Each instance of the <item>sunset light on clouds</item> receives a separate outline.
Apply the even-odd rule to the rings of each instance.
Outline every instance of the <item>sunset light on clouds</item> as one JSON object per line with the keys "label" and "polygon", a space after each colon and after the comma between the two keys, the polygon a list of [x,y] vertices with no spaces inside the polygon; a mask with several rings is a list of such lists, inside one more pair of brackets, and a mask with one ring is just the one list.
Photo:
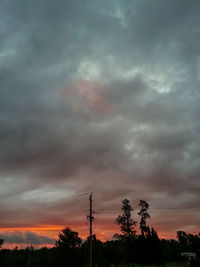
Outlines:
{"label": "sunset light on clouds", "polygon": [[89,206],[89,195],[81,195],[93,191],[95,216],[94,233],[102,240],[112,239],[113,234],[119,232],[119,228],[114,221],[121,211],[121,201],[125,198],[129,199],[133,208],[133,219],[138,220],[139,200],[144,199],[150,204],[148,224],[156,229],[160,237],[175,238],[178,230],[194,233],[200,232],[200,141],[200,45],[200,2],[196,0],[163,0],[141,1],[99,0],[22,1],[2,0],[0,6],[0,144],[0,236],[6,240],[4,247],[52,246],[62,228],[68,226],[85,238],[89,235],[87,218]]}
{"label": "sunset light on clouds", "polygon": [[84,113],[89,116],[93,116],[93,113],[98,113],[105,114],[109,112],[110,108],[106,98],[102,95],[108,93],[109,89],[107,86],[107,88],[102,84],[95,82],[87,80],[81,80],[79,81],[78,81],[70,88],[63,89],[61,95],[62,99],[65,99],[69,101],[69,105],[71,106],[71,111],[75,113]]}

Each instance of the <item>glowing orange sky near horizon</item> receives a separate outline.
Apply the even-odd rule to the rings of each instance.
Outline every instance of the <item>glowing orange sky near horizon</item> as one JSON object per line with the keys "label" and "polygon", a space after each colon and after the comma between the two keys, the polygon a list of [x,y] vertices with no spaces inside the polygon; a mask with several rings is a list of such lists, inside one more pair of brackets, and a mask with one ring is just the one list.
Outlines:
{"label": "glowing orange sky near horizon", "polygon": [[[7,233],[18,232],[22,234],[26,232],[32,232],[36,234],[41,235],[57,240],[59,232],[67,226],[61,225],[40,225],[42,226],[22,227],[1,228],[0,231],[1,232]],[[104,242],[112,239],[114,233],[120,233],[119,228],[117,225],[104,225],[99,231],[95,229],[93,234],[96,234],[97,238],[103,241]],[[73,231],[77,231],[82,239],[86,239],[89,235],[89,231],[85,229],[85,225],[82,225],[82,227],[77,225],[78,226],[69,226]],[[18,246],[18,248],[24,248],[31,245],[26,243],[20,244],[16,243],[7,243],[5,239],[5,244],[4,242],[3,248],[7,248],[12,249]],[[168,239],[173,238],[177,238],[170,233],[160,232],[158,230],[158,234],[161,239],[163,238]],[[43,244],[39,245],[32,244],[34,248],[49,247],[55,246],[53,245],[47,244]],[[138,232],[139,234],[139,230],[137,228]]]}

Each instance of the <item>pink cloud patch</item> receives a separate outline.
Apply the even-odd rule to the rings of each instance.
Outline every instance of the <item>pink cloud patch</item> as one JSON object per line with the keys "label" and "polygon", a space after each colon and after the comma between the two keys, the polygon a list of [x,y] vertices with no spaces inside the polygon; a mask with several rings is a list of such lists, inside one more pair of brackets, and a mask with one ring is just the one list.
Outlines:
{"label": "pink cloud patch", "polygon": [[65,99],[69,100],[70,106],[71,106],[71,110],[76,113],[84,113],[87,115],[91,115],[94,113],[106,114],[110,112],[111,108],[111,106],[108,102],[105,96],[109,89],[109,87],[101,84],[97,82],[94,82],[86,80],[81,80],[73,84],[71,88],[66,88],[62,90],[62,98]]}

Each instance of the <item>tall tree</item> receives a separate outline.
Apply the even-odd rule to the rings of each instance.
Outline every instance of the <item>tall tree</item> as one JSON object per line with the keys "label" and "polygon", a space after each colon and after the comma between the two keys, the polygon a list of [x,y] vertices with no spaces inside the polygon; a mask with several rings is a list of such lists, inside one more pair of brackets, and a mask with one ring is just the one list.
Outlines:
{"label": "tall tree", "polygon": [[139,203],[140,209],[140,210],[138,214],[140,217],[140,228],[142,236],[144,236],[147,231],[146,220],[151,217],[150,216],[148,213],[149,205],[146,201],[142,200],[141,199]]}
{"label": "tall tree", "polygon": [[60,232],[62,233],[59,233],[59,237],[58,241],[55,242],[56,247],[61,248],[76,248],[80,246],[81,242],[81,238],[79,238],[78,233],[73,231],[68,227],[67,227]]}
{"label": "tall tree", "polygon": [[137,222],[132,219],[131,216],[131,211],[133,210],[128,199],[124,199],[122,202],[122,207],[121,209],[123,213],[117,217],[116,221],[115,222],[119,225],[120,225],[121,232],[123,233],[123,237],[126,239],[132,240],[134,237],[136,233],[135,227],[137,223]]}
{"label": "tall tree", "polygon": [[71,228],[67,227],[61,231],[58,236],[59,238],[56,242],[56,259],[57,263],[53,266],[60,266],[65,267],[72,266],[70,267],[77,266],[83,266],[83,255],[81,251],[80,246],[82,241],[79,237],[77,232],[72,231]]}

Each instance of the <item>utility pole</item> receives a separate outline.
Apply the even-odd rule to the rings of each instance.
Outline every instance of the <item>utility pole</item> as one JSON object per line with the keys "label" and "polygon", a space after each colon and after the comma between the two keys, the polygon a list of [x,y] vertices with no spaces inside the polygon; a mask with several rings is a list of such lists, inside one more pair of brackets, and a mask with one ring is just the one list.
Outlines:
{"label": "utility pole", "polygon": [[90,223],[90,247],[89,245],[90,249],[90,267],[92,267],[92,224],[94,219],[93,214],[94,213],[92,209],[92,200],[93,202],[92,198],[92,194],[91,192],[89,199],[90,207],[89,211],[89,215],[86,217],[89,219]]}
{"label": "utility pole", "polygon": [[30,267],[30,260],[31,256],[32,244],[31,245],[29,249],[28,262],[28,267]]}

